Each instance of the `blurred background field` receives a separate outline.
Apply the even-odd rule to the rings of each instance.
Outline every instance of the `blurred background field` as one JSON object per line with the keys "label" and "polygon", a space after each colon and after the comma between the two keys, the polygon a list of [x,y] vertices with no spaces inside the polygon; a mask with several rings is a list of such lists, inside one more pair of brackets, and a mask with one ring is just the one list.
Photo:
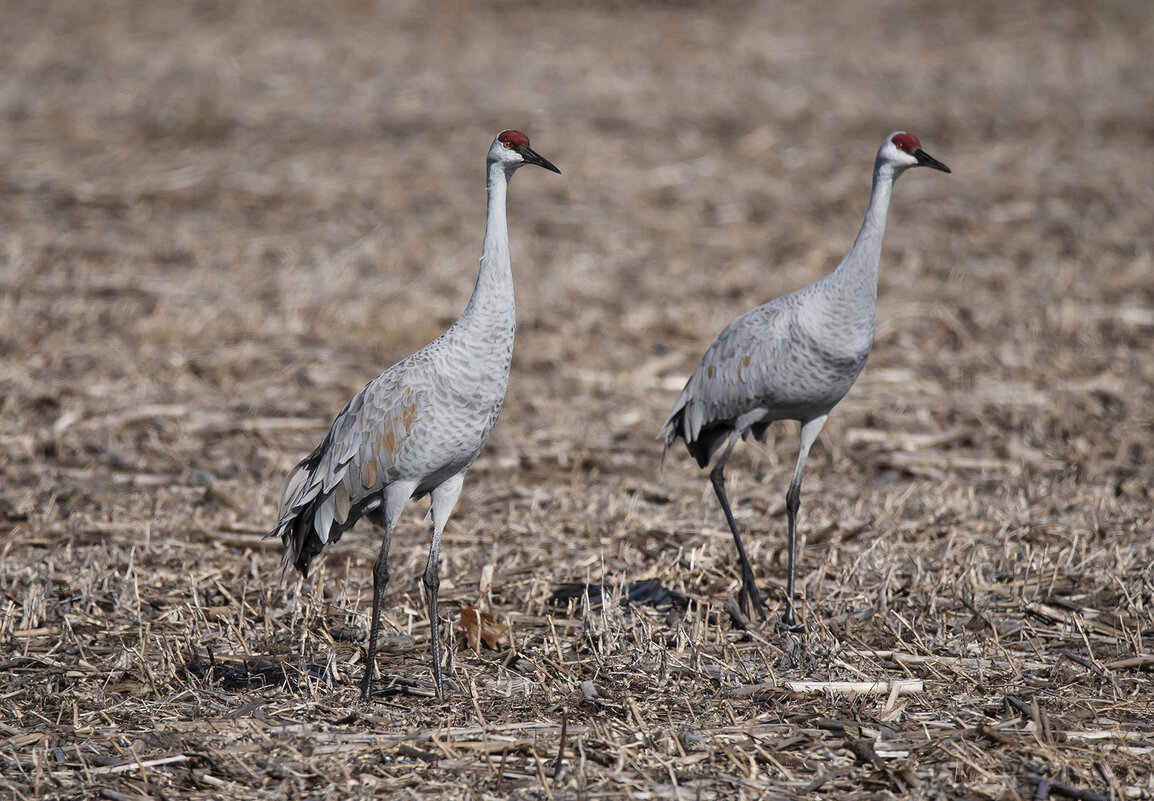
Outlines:
{"label": "blurred background field", "polygon": [[[0,736],[0,787],[9,797],[904,798],[1154,798],[1154,537],[1154,357],[1154,16],[1148,2],[578,2],[0,3]],[[484,221],[483,156],[496,131],[518,127],[564,174],[519,173],[508,201],[520,329],[508,402],[446,533],[441,576],[456,693],[443,704],[429,696],[427,625],[418,585],[429,535],[415,503],[395,541],[379,701],[356,703],[377,537],[366,522],[344,537],[308,582],[281,576],[277,543],[264,542],[284,473],[314,446],[346,399],[382,369],[438,335],[463,308],[473,284]],[[877,341],[862,378],[829,420],[809,463],[801,512],[805,642],[778,637],[771,624],[746,630],[723,607],[739,587],[730,538],[706,477],[679,448],[662,463],[656,431],[708,342],[736,314],[823,276],[849,248],[865,210],[874,150],[895,129],[910,129],[954,174],[910,173],[896,187],[880,274]],[[778,424],[765,446],[745,444],[730,461],[730,492],[759,581],[776,613],[784,584],[784,495],[796,450],[796,425]],[[785,685],[799,681],[922,681],[920,693],[800,693]],[[474,603],[508,628],[495,648],[467,649],[456,610]],[[614,598],[604,609],[550,601],[555,584],[604,581]],[[646,579],[688,602],[618,608],[622,588]]]}

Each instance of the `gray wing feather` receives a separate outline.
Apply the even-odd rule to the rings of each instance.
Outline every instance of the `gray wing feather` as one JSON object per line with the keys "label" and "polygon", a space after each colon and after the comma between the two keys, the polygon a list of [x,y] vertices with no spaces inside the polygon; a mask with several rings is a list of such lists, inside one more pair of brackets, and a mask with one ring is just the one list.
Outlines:
{"label": "gray wing feather", "polygon": [[420,362],[410,357],[387,370],[360,390],[337,416],[323,442],[288,474],[281,492],[277,527],[269,536],[280,536],[285,542],[284,560],[286,568],[294,563],[307,565],[316,551],[342,534],[353,522],[354,512],[374,497],[395,474],[397,453],[405,444],[416,421],[426,413],[426,392],[413,387],[414,379],[419,377]]}
{"label": "gray wing feather", "polygon": [[676,402],[661,431],[667,449],[678,436],[692,444],[709,424],[731,421],[755,408],[763,402],[766,392],[771,390],[771,374],[788,352],[793,325],[792,304],[774,302],[754,309],[735,319],[713,341]]}

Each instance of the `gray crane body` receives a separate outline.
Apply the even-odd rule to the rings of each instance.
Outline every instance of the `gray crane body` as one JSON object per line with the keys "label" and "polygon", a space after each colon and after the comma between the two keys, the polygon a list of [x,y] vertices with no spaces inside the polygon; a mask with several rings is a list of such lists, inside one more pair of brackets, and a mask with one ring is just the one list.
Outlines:
{"label": "gray crane body", "polygon": [[871,319],[866,336],[824,324],[820,317],[811,313],[820,302],[816,285],[739,316],[716,338],[673,408],[676,418],[661,431],[669,446],[678,435],[684,438],[691,453],[702,467],[706,467],[717,449],[735,429],[744,438],[750,434],[762,441],[769,425],[777,420],[807,421],[826,414],[845,396],[864,366],[872,344],[874,327]]}
{"label": "gray crane body", "polygon": [[795,420],[805,423],[828,414],[847,393],[863,368],[874,341],[877,277],[894,168],[879,157],[875,167],[871,200],[867,216],[849,253],[832,273],[815,283],[740,315],[715,338],[682,392],[660,432],[667,450],[680,436],[701,467],[706,466],[721,443],[735,430],[743,438],[751,434],[763,441],[768,426],[778,420]]}
{"label": "gray crane body", "polygon": [[280,493],[278,525],[268,536],[282,538],[284,569],[294,566],[306,577],[312,559],[364,516],[383,530],[383,539],[374,568],[374,598],[365,675],[361,687],[363,700],[370,698],[383,592],[389,580],[387,557],[397,521],[409,499],[429,495],[433,534],[423,579],[429,608],[434,677],[438,695],[443,697],[437,602],[439,553],[443,529],[461,493],[464,477],[490,437],[503,404],[509,378],[516,323],[506,212],[507,186],[515,170],[528,163],[560,171],[529,148],[527,136],[507,130],[494,139],[487,158],[487,220],[477,281],[465,311],[443,335],[383,372],[355,395],[337,416],[322,443],[289,473]]}
{"label": "gray crane body", "polygon": [[388,516],[398,515],[407,500],[433,493],[452,479],[461,480],[488,441],[502,407],[509,378],[515,330],[512,276],[506,247],[487,263],[504,264],[504,269],[482,270],[466,311],[443,335],[385,371],[359,391],[338,415],[322,444],[291,472],[282,489],[280,508],[292,515],[291,520],[283,518],[276,534],[282,537],[289,522],[299,532],[284,549],[284,567],[295,566],[306,576],[311,559],[327,544],[336,541],[364,515],[380,510]]}
{"label": "gray crane body", "polygon": [[710,475],[736,544],[743,577],[742,600],[763,615],[762,604],[724,488],[724,466],[736,442],[749,436],[763,441],[770,423],[781,420],[797,420],[802,424],[799,453],[786,501],[789,524],[788,606],[782,622],[792,627],[793,614],[797,511],[800,503],[800,484],[808,453],[832,409],[845,396],[861,372],[872,347],[876,329],[875,312],[879,264],[892,188],[897,177],[909,167],[926,165],[949,173],[949,169],[923,152],[915,137],[898,131],[885,140],[875,159],[870,203],[861,228],[849,252],[835,270],[817,282],[751,310],[735,319],[713,340],[659,432],[666,453],[679,437],[701,467],[706,467],[719,449],[724,448]]}

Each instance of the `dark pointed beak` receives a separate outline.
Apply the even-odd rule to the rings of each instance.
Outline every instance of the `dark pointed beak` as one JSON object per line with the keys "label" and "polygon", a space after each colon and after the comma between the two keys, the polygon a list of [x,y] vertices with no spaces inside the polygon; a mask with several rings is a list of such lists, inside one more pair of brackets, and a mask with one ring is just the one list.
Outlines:
{"label": "dark pointed beak", "polygon": [[932,157],[919,147],[913,154],[917,160],[919,166],[925,166],[951,174],[950,168],[943,163]]}
{"label": "dark pointed beak", "polygon": [[528,164],[534,164],[559,174],[562,172],[549,161],[528,147],[525,147],[521,152],[524,162]]}

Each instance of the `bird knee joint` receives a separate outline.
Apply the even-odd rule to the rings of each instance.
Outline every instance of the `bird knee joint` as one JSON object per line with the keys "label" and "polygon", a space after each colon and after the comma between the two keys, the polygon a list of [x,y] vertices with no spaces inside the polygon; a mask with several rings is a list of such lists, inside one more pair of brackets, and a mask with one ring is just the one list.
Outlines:
{"label": "bird knee joint", "polygon": [[799,510],[800,504],[800,491],[791,488],[787,493],[786,498],[786,502],[787,510],[794,515]]}

